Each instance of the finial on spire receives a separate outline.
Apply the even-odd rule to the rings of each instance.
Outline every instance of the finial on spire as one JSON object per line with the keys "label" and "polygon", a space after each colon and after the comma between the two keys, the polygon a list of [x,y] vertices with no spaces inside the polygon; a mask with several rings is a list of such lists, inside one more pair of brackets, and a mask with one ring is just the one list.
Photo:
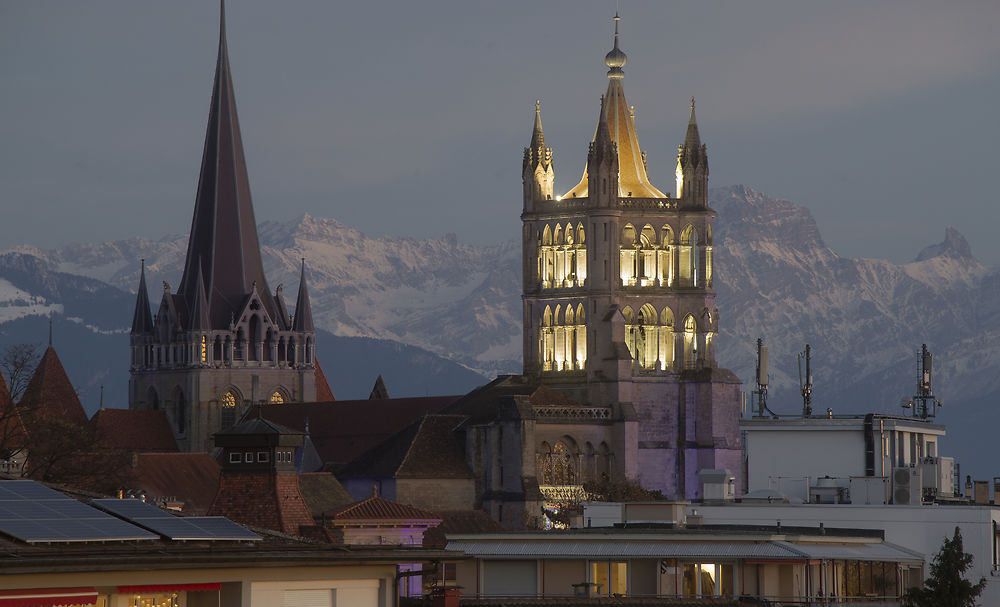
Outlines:
{"label": "finial on spire", "polygon": [[623,77],[623,70],[621,69],[627,62],[627,56],[619,47],[619,21],[621,19],[617,11],[613,19],[615,23],[614,36],[614,45],[612,50],[605,56],[605,65],[610,68],[608,72],[608,77],[614,79],[619,79]]}
{"label": "finial on spire", "polygon": [[536,150],[545,148],[545,144],[540,115],[540,100],[536,100],[535,107],[535,115],[530,145],[530,149]]}
{"label": "finial on spire", "polygon": [[695,107],[695,97],[693,96],[691,97],[690,106],[691,110],[694,111]]}
{"label": "finial on spire", "polygon": [[53,321],[51,313],[49,316],[49,325],[48,346],[51,348],[53,345]]}

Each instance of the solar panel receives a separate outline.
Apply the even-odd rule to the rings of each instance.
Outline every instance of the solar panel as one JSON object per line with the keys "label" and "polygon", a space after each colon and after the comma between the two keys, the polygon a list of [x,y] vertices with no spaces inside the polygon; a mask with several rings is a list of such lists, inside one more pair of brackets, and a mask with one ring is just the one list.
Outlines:
{"label": "solar panel", "polygon": [[0,532],[27,543],[51,542],[55,543],[93,541],[125,541],[157,539],[157,535],[102,512],[34,481],[26,480],[0,481]]}
{"label": "solar panel", "polygon": [[259,540],[259,536],[236,523],[223,517],[179,517],[171,514],[167,511],[136,499],[100,499],[92,501],[95,505],[135,524],[173,540],[191,540],[236,541]]}
{"label": "solar panel", "polygon": [[111,513],[126,518],[140,517],[143,518],[176,518],[168,512],[160,508],[137,499],[129,498],[131,499],[98,499],[92,500],[92,503],[98,507]]}

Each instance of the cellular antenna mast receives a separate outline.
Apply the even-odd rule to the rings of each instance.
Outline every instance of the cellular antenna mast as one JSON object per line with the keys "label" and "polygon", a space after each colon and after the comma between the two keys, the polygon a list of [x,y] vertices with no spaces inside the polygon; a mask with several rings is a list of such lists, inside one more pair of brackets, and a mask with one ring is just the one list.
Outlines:
{"label": "cellular antenna mast", "polygon": [[932,385],[932,355],[924,343],[918,358],[917,392],[911,400],[903,404],[903,408],[912,408],[912,416],[921,419],[926,419],[936,417],[937,408],[944,406],[933,394]]}
{"label": "cellular antenna mast", "polygon": [[754,416],[759,417],[765,417],[765,412],[773,417],[777,417],[773,412],[768,409],[767,404],[768,366],[768,354],[767,347],[763,345],[763,338],[757,338],[757,358],[756,377],[757,389],[752,394],[756,399],[756,407],[752,408]]}
{"label": "cellular antenna mast", "polygon": [[[811,370],[811,348],[809,344],[806,344],[805,351],[798,354],[798,363],[800,390],[803,401],[803,406],[802,417],[808,417],[812,416],[811,396],[813,384]],[[805,363],[805,373],[803,376],[803,359]]]}

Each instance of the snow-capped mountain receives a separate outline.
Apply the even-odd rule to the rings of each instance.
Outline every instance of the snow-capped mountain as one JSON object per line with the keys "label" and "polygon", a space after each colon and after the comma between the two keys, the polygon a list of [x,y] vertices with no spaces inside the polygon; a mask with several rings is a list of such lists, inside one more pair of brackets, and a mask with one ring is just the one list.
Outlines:
{"label": "snow-capped mountain", "polygon": [[[763,337],[770,350],[771,408],[788,413],[798,410],[796,355],[809,343],[813,351],[814,411],[904,413],[898,402],[915,390],[917,350],[926,342],[935,356],[935,391],[948,405],[940,421],[951,424],[974,417],[988,420],[1000,388],[1000,270],[979,264],[962,235],[948,227],[943,242],[925,247],[910,264],[894,264],[884,260],[843,258],[825,244],[815,221],[805,207],[739,186],[711,190],[710,203],[718,212],[715,236],[716,282],[721,332],[717,355],[720,363],[736,372],[751,390],[756,338]],[[261,224],[260,238],[271,289],[284,283],[286,292],[297,288],[301,259],[305,258],[316,325],[339,336],[379,338],[419,347],[489,376],[521,370],[520,245],[516,239],[492,247],[459,243],[452,235],[439,240],[370,237],[338,221],[305,216],[290,222]],[[74,245],[51,251],[22,246],[0,256],[0,277],[15,286],[13,290],[0,281],[0,313],[10,315],[55,312],[78,316],[54,287],[77,281],[91,290],[102,281],[132,293],[138,284],[139,260],[144,257],[154,307],[158,283],[178,283],[186,250],[186,236],[169,236],[158,241],[136,238],[108,243]],[[24,280],[32,263],[57,277],[29,286]],[[127,331],[131,308],[113,322],[107,317],[95,325]],[[952,436],[962,437],[964,431],[952,427]]]}

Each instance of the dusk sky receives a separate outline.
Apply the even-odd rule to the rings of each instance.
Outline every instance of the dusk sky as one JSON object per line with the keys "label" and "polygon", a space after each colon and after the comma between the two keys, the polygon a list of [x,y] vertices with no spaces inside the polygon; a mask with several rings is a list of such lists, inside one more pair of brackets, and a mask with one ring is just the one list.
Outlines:
{"label": "dusk sky", "polygon": [[[811,208],[829,245],[842,255],[911,260],[922,247],[941,241],[948,225],[967,236],[976,255],[986,263],[999,264],[1000,169],[1000,2],[735,1],[687,2],[621,0],[621,47],[627,54],[624,88],[636,111],[640,143],[648,152],[651,182],[671,192],[676,149],[684,134],[690,97],[695,95],[701,136],[708,147],[712,187],[741,183]],[[557,192],[565,191],[579,180],[607,81],[602,57],[611,47],[614,0],[361,2],[233,0],[227,4],[229,49],[257,219],[288,221],[304,213],[335,218],[372,236],[441,237],[453,231],[462,242],[496,243],[519,235],[521,153],[530,136],[535,99],[541,99],[546,141],[554,150]],[[211,0],[173,0],[169,2],[0,0],[0,249],[24,243],[42,247],[189,231],[217,51],[218,3]]]}

